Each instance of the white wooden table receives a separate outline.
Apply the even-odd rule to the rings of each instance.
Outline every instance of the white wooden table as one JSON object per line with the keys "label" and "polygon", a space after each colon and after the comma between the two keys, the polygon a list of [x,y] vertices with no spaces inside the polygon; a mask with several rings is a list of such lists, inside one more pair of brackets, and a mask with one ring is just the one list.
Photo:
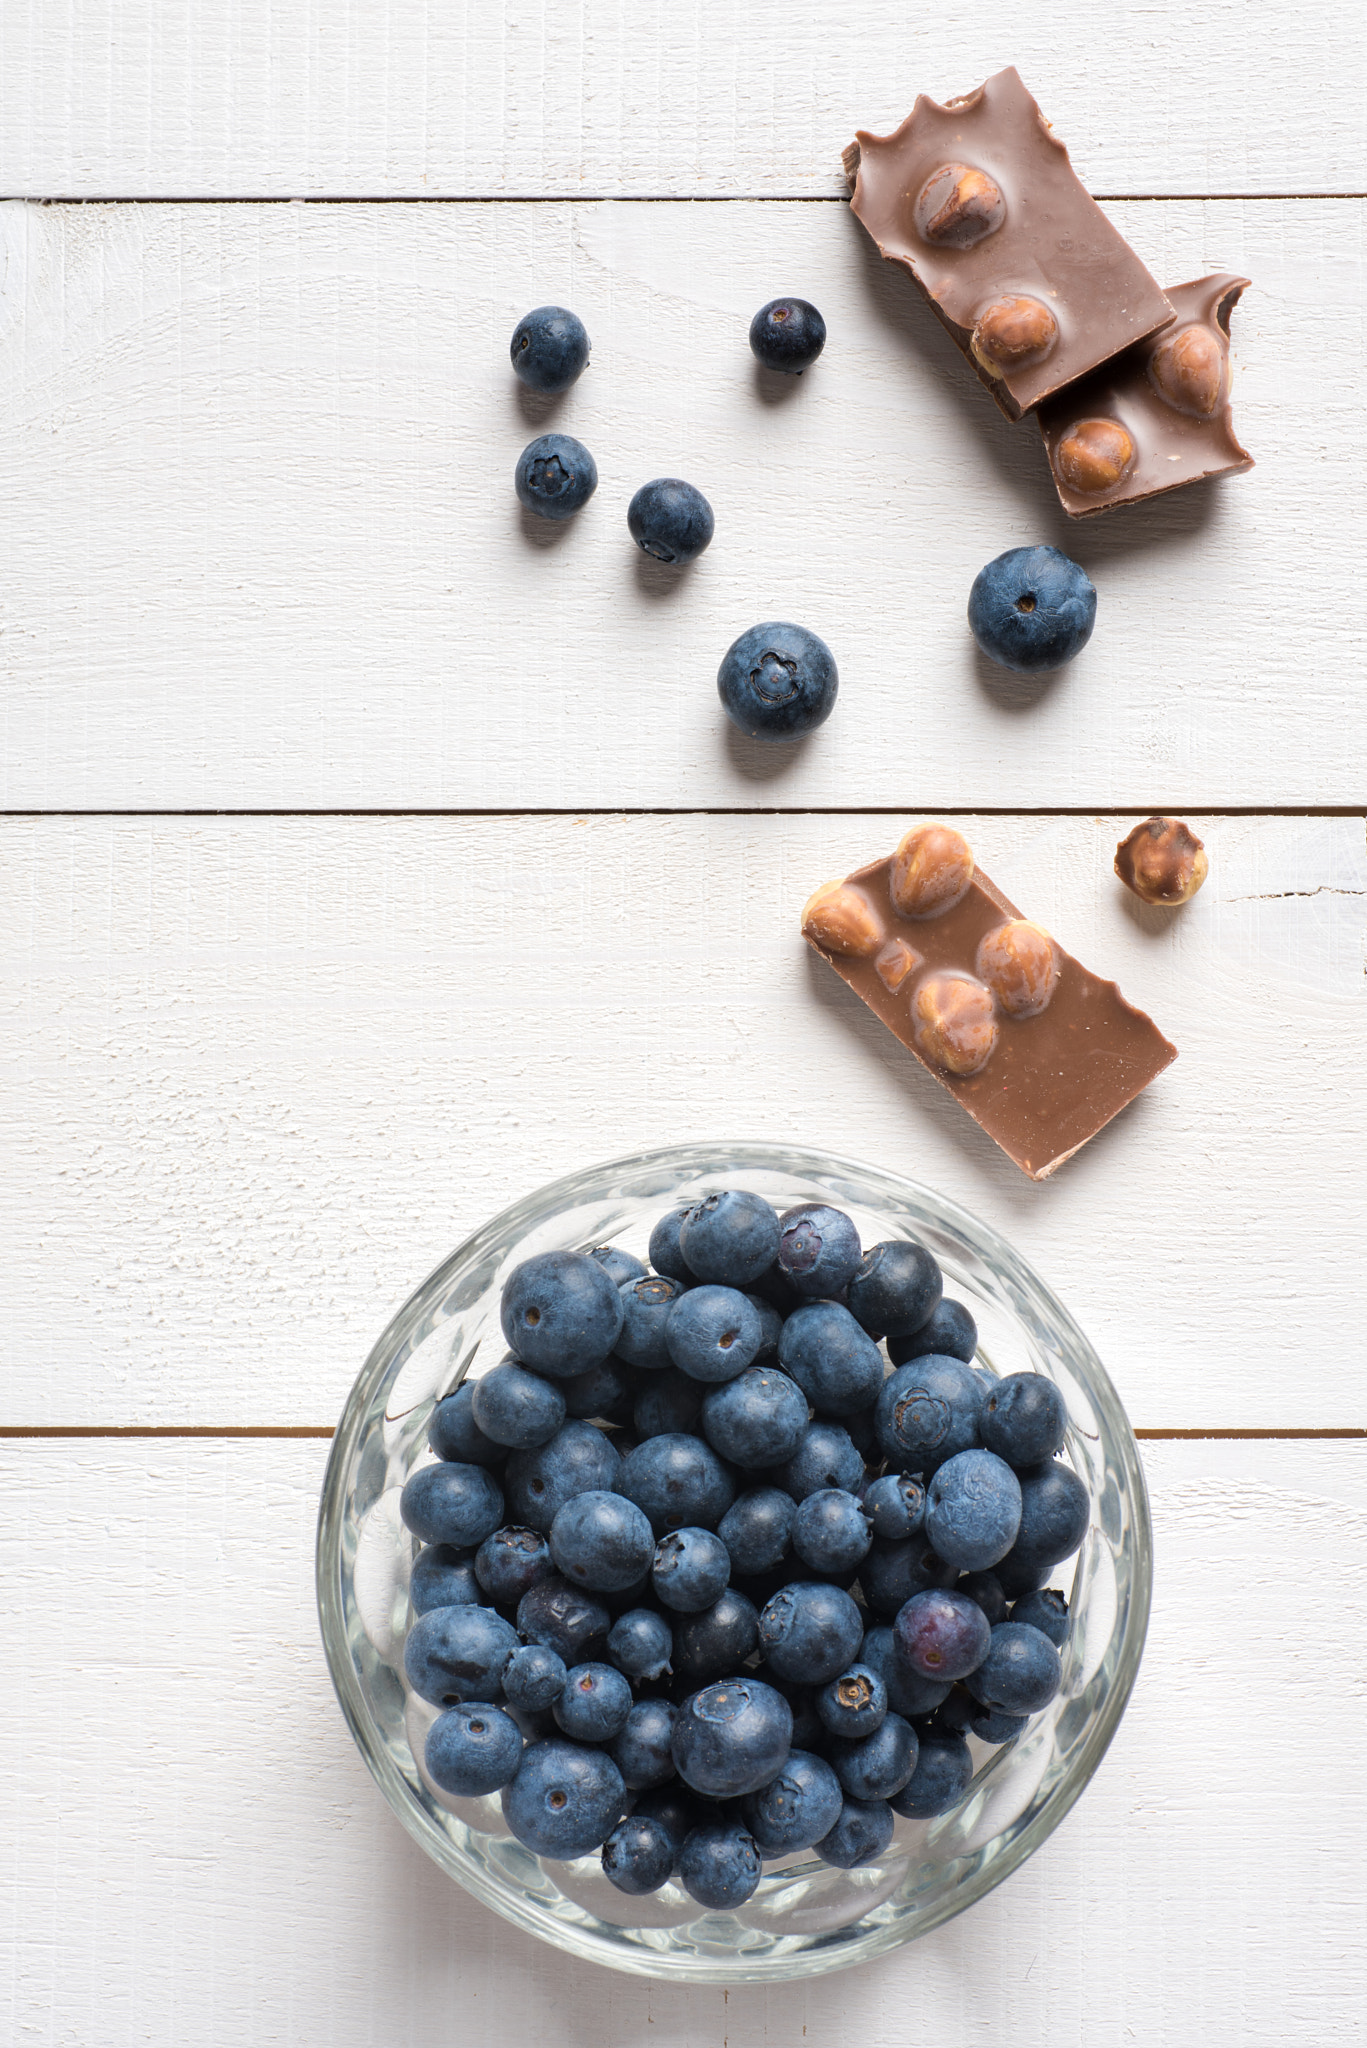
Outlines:
{"label": "white wooden table", "polygon": [[[729,2048],[1358,2043],[1367,2006],[1363,1641],[1367,1610],[1364,1192],[1364,553],[1367,549],[1367,17],[1353,7],[944,5],[918,20],[894,0],[710,0],[645,12],[608,0],[1,1],[0,24],[0,607],[5,967],[3,1228],[6,1929],[0,2038],[81,2048],[360,2048],[396,2042]],[[923,1176],[1004,1229],[1063,1295],[1101,1349],[1145,1443],[1158,1534],[1155,1616],[1135,1701],[1086,1799],[1035,1859],[972,1913],[881,1965],[789,1990],[677,1992],[575,1966],[515,1933],[441,1878],[389,1817],[336,1711],[316,1639],[310,1545],[328,1432],[372,1336],[437,1259],[506,1199],[593,1157],[722,1135],[806,1140]],[[1008,428],[839,203],[842,144],[1016,61],[1110,214],[1165,281],[1228,267],[1255,280],[1236,317],[1237,417],[1255,472],[1076,532],[1059,516],[1032,427]],[[1033,1187],[801,956],[801,900],[928,812],[953,817],[1007,891],[1154,1014],[1183,1057],[1055,1182]],[[1071,548],[1101,592],[1095,642],[1030,702],[975,662],[961,619],[971,575],[1003,547],[1042,539]],[[772,615],[810,623],[838,652],[842,701],[816,743],[769,759],[725,730],[711,678],[736,630]],[[1212,851],[1209,885],[1180,917],[1144,912],[1110,877],[1114,841],[1153,807],[1188,816]],[[662,575],[631,554],[622,513],[636,483],[664,471],[694,478],[717,508],[717,542],[687,578]],[[595,449],[602,487],[572,529],[530,533],[509,488],[517,449],[551,419]],[[504,352],[518,314],[546,299],[573,304],[594,336],[592,370],[558,406],[519,401]],[[832,336],[819,370],[776,400],[753,376],[744,333],[754,307],[788,289],[821,305]]]}

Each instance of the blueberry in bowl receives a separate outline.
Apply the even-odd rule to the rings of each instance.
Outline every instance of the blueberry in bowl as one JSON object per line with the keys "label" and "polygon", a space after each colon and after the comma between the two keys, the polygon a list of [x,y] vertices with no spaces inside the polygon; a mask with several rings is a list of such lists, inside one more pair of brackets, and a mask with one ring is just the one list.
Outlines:
{"label": "blueberry in bowl", "polygon": [[749,737],[767,743],[786,743],[804,738],[825,722],[834,707],[839,685],[838,671],[829,647],[814,632],[791,622],[772,621],[755,625],[737,637],[725,653],[718,672],[718,691],[727,716]]}
{"label": "blueberry in bowl", "polygon": [[1097,600],[1095,588],[1081,567],[1057,549],[1044,545],[1009,550],[988,563],[975,578],[968,602],[968,621],[978,647],[993,663],[1019,673],[1034,674],[1058,669],[1072,660],[1089,641],[1095,624]]}

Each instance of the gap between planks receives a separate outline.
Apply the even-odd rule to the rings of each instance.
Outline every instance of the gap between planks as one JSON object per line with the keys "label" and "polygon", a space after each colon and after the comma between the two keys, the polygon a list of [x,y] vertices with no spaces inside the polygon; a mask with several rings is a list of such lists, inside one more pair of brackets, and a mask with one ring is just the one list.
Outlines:
{"label": "gap between planks", "polygon": [[[330,1440],[335,1434],[333,1427],[308,1425],[213,1426],[207,1425],[118,1425],[98,1426],[71,1425],[65,1426],[0,1426],[0,1441],[44,1440],[193,1439],[229,1440],[250,1439],[280,1440],[285,1439]],[[1133,1433],[1139,1441],[1344,1441],[1367,1440],[1367,1427],[1321,1428],[1241,1428],[1191,1427],[1187,1428],[1138,1428]]]}
{"label": "gap between planks", "polygon": [[[487,194],[283,195],[37,195],[18,193],[0,195],[3,199],[47,206],[160,206],[303,205],[326,206],[596,205],[603,204],[689,206],[765,204],[848,204],[848,196],[841,193],[762,193],[690,195],[564,192],[560,193]],[[1275,203],[1365,199],[1367,189],[1306,192],[1238,192],[1092,193],[1098,203],[1188,204],[1210,202]]]}
{"label": "gap between planks", "polygon": [[[256,819],[483,819],[623,817],[778,817],[903,816],[923,810],[936,815],[964,814],[979,817],[1028,817],[1129,818],[1141,812],[1173,814],[1172,804],[996,806],[974,803],[951,805],[938,798],[923,805],[912,800],[898,805],[867,803],[840,805],[747,805],[474,807],[470,806],[298,808],[226,807],[172,808],[165,805],[127,808],[0,808],[0,821],[22,822],[37,819]],[[1208,819],[1243,818],[1357,818],[1364,814],[1367,804],[1230,806],[1189,799],[1177,808]]]}

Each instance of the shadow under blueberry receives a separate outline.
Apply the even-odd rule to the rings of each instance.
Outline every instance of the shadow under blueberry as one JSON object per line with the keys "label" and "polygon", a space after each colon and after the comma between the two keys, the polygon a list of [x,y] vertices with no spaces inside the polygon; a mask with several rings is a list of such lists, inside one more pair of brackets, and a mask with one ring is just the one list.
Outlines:
{"label": "shadow under blueberry", "polygon": [[539,551],[550,551],[563,545],[580,514],[560,521],[545,518],[518,502],[518,510],[521,535],[525,544]]}
{"label": "shadow under blueberry", "polygon": [[536,436],[545,431],[563,409],[572,386],[563,391],[552,393],[540,393],[515,380],[516,397],[523,420]]}
{"label": "shadow under blueberry", "polygon": [[747,780],[763,783],[775,783],[792,773],[805,758],[812,741],[819,733],[784,742],[761,742],[742,732],[718,705],[725,727],[725,743],[730,765]]}
{"label": "shadow under blueberry", "polygon": [[1028,711],[1040,703],[1063,678],[1070,663],[1055,669],[1029,674],[1008,669],[991,659],[974,643],[974,673],[978,687],[1002,709],[1012,712]]}
{"label": "shadow under blueberry", "polygon": [[665,603],[677,598],[687,590],[697,563],[669,564],[649,555],[643,549],[635,548],[633,552],[634,577],[638,593],[652,603]]}
{"label": "shadow under blueberry", "polygon": [[770,370],[757,361],[752,361],[752,388],[754,396],[767,407],[779,407],[791,401],[804,381],[806,372],[786,373]]}

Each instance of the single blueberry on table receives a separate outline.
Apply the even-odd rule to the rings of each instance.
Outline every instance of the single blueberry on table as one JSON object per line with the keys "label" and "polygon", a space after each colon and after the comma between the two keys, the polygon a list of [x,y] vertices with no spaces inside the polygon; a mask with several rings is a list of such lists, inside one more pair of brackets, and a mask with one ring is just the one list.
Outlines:
{"label": "single blueberry on table", "polygon": [[837,1823],[844,1798],[838,1780],[828,1761],[808,1751],[793,1747],[777,1776],[743,1800],[742,1819],[765,1857],[775,1858],[808,1849]]}
{"label": "single blueberry on table", "polygon": [[700,1285],[681,1296],[673,1305],[666,1326],[666,1341],[672,1364],[691,1377],[708,1384],[732,1380],[754,1360],[763,1332],[759,1315],[742,1292],[726,1286]]}
{"label": "single blueberry on table", "polygon": [[671,1739],[678,1708],[664,1699],[647,1699],[633,1705],[621,1730],[612,1742],[610,1751],[629,1790],[643,1790],[666,1782],[675,1776]]}
{"label": "single blueberry on table", "polygon": [[473,1383],[472,1414],[476,1425],[493,1441],[511,1448],[532,1448],[548,1441],[563,1425],[566,1414],[566,1395],[549,1380],[510,1357]]}
{"label": "single blueberry on table", "polygon": [[445,1462],[417,1470],[401,1490],[400,1511],[404,1523],[425,1543],[475,1548],[504,1521],[504,1496],[495,1478],[482,1466]]}
{"label": "single blueberry on table", "polygon": [[517,1611],[517,1631],[526,1641],[551,1648],[567,1666],[587,1659],[605,1644],[611,1618],[605,1605],[583,1590],[558,1577],[541,1581],[520,1600]]}
{"label": "single blueberry on table", "polygon": [[620,1293],[624,1315],[623,1326],[615,1345],[616,1356],[641,1369],[657,1371],[668,1368],[670,1361],[665,1332],[670,1309],[684,1290],[684,1282],[666,1276],[652,1275],[622,1286]]}
{"label": "single blueberry on table", "polygon": [[989,1653],[993,1631],[982,1609],[973,1600],[951,1589],[933,1588],[912,1596],[897,1613],[893,1628],[898,1650],[909,1665],[922,1676],[941,1682],[963,1679],[978,1668]]}
{"label": "single blueberry on table", "polygon": [[587,1743],[608,1743],[625,1728],[632,1708],[632,1694],[629,1681],[613,1666],[596,1661],[570,1667],[559,1698],[553,1704],[554,1718],[564,1734],[575,1740]]}
{"label": "single blueberry on table", "polygon": [[1065,1645],[1072,1629],[1067,1600],[1061,1592],[1050,1589],[1032,1592],[1019,1599],[1011,1609],[1010,1617],[1012,1621],[1033,1626],[1049,1637],[1060,1651]]}
{"label": "single blueberry on table", "polygon": [[506,1525],[485,1539],[475,1554],[474,1568],[480,1587],[494,1604],[514,1607],[534,1585],[554,1574],[554,1567],[546,1537],[530,1528]]}
{"label": "single blueberry on table", "polygon": [[800,375],[819,358],[827,338],[826,323],[815,305],[799,298],[785,297],[767,302],[753,317],[749,331],[749,345],[756,359],[764,368],[781,374]]}
{"label": "single blueberry on table", "polygon": [[1090,1502],[1086,1487],[1073,1468],[1055,1460],[1019,1470],[1018,1477],[1021,1489],[1021,1515],[1018,1536],[1007,1561],[1053,1566],[1075,1552],[1080,1546],[1090,1521]]}
{"label": "single blueberry on table", "polygon": [[894,1814],[886,1801],[861,1802],[847,1797],[843,1802],[840,1817],[831,1831],[814,1845],[815,1852],[820,1859],[833,1867],[851,1869],[872,1861],[886,1850],[892,1839],[894,1828]]}
{"label": "single blueberry on table", "polygon": [[574,516],[595,492],[599,478],[593,456],[583,444],[569,435],[551,433],[537,437],[525,447],[516,464],[514,480],[517,497],[525,508],[537,516],[558,523]]}
{"label": "single blueberry on table", "polygon": [[870,1524],[858,1496],[842,1489],[818,1489],[797,1505],[791,1536],[791,1545],[798,1558],[813,1572],[836,1573],[859,1564],[871,1546]]}
{"label": "single blueberry on table", "polygon": [[905,1818],[917,1819],[934,1817],[950,1811],[967,1791],[973,1776],[972,1758],[962,1735],[935,1727],[920,1733],[916,1767],[906,1786],[889,1800],[894,1812]]}
{"label": "single blueberry on table", "polygon": [[710,1609],[681,1618],[674,1631],[674,1668],[681,1684],[697,1686],[739,1670],[756,1649],[759,1632],[759,1614],[753,1601],[737,1589],[729,1585]]}
{"label": "single blueberry on table", "polygon": [[866,1632],[860,1652],[860,1663],[875,1671],[886,1687],[889,1709],[908,1719],[919,1718],[937,1709],[950,1695],[949,1682],[926,1679],[910,1666],[897,1648],[895,1635],[891,1626],[879,1625]]}
{"label": "single blueberry on table", "polygon": [[671,1877],[679,1847],[668,1829],[658,1820],[634,1812],[613,1829],[602,1847],[602,1866],[605,1874],[616,1889],[629,1896],[644,1896],[661,1888]]}
{"label": "single blueberry on table", "polygon": [[969,1692],[982,1704],[1009,1715],[1027,1716],[1040,1710],[1057,1694],[1061,1680],[1061,1665],[1058,1650],[1045,1633],[1027,1624],[1007,1622],[991,1630],[988,1654],[965,1681]]}
{"label": "single blueberry on table", "polygon": [[643,1510],[656,1537],[687,1525],[714,1529],[735,1498],[735,1486],[724,1465],[709,1445],[683,1432],[657,1435],[637,1445],[622,1462],[617,1490]]}
{"label": "single blueberry on table", "polygon": [[773,1207],[763,1198],[740,1189],[710,1193],[684,1211],[680,1229],[680,1250],[687,1265],[698,1280],[744,1290],[758,1280],[772,1264],[778,1251],[779,1219]]}
{"label": "single blueberry on table", "polygon": [[685,1700],[675,1721],[672,1743],[674,1763],[679,1774],[694,1791],[713,1798],[739,1797],[769,1783],[783,1767],[791,1747],[792,1713],[788,1701],[774,1688],[750,1676],[734,1676],[707,1685]]}
{"label": "single blueberry on table", "polygon": [[466,1380],[435,1406],[429,1427],[429,1443],[436,1455],[443,1460],[495,1467],[501,1466],[507,1457],[507,1447],[490,1439],[474,1420],[472,1409],[474,1382]]}
{"label": "single blueberry on table", "polygon": [[862,1612],[848,1592],[823,1582],[796,1582],[779,1591],[766,1605],[760,1617],[759,1638],[762,1655],[778,1675],[818,1686],[839,1675],[854,1659],[863,1638]]}
{"label": "single blueberry on table", "polygon": [[995,1573],[988,1569],[968,1573],[958,1580],[954,1589],[972,1600],[982,1608],[990,1626],[995,1626],[1007,1618],[1008,1606],[1006,1596]]}
{"label": "single blueberry on table", "polygon": [[693,485],[678,478],[657,478],[641,486],[631,498],[626,517],[631,538],[643,553],[662,563],[681,566],[692,562],[707,548],[713,537],[715,524],[712,509],[706,497]]}
{"label": "single blueberry on table", "polygon": [[558,1379],[569,1379],[611,1354],[621,1332],[624,1313],[619,1291],[602,1265],[584,1253],[553,1251],[534,1256],[517,1266],[502,1289],[501,1321],[504,1338],[515,1355],[533,1370]]}
{"label": "single blueberry on table", "polygon": [[824,1728],[829,1735],[848,1741],[858,1741],[876,1732],[889,1712],[887,1686],[881,1675],[868,1665],[856,1663],[817,1691],[815,1698],[816,1711]]}
{"label": "single blueberry on table", "polygon": [[942,1299],[925,1324],[911,1336],[888,1336],[888,1354],[894,1367],[931,1354],[953,1357],[970,1363],[976,1354],[978,1335],[975,1320],[965,1306],[954,1299]]}
{"label": "single blueberry on table", "polygon": [[716,1453],[745,1468],[768,1467],[786,1462],[797,1451],[808,1426],[808,1401],[805,1393],[784,1370],[755,1364],[724,1385],[710,1387],[701,1406],[702,1429]]}
{"label": "single blueberry on table", "polygon": [[617,1356],[612,1356],[571,1379],[558,1382],[558,1389],[563,1395],[566,1414],[575,1419],[597,1418],[610,1423],[623,1424],[631,1419],[640,1379],[636,1371]]}
{"label": "single blueberry on table", "polygon": [[644,1261],[617,1246],[607,1244],[591,1248],[589,1255],[604,1267],[613,1282],[619,1289],[648,1275],[648,1269]]}
{"label": "single blueberry on table", "polygon": [[680,1852],[678,1867],[680,1881],[691,1898],[709,1910],[732,1910],[744,1904],[756,1890],[761,1872],[761,1858],[753,1838],[739,1824],[720,1816],[706,1819],[689,1833]]}
{"label": "single blueberry on table", "polygon": [[543,1644],[529,1642],[514,1651],[502,1675],[505,1698],[510,1705],[526,1712],[539,1712],[551,1708],[563,1689],[566,1673],[566,1663],[556,1652]]}
{"label": "single blueberry on table", "polygon": [[788,1550],[796,1504],[791,1494],[776,1487],[765,1486],[740,1494],[718,1523],[718,1531],[730,1554],[733,1574],[746,1576],[769,1570],[778,1565]]}
{"label": "single blueberry on table", "polygon": [[510,345],[511,366],[523,385],[541,394],[559,393],[574,383],[588,363],[591,343],[582,321],[570,310],[549,304],[535,308],[521,319],[514,331]]}
{"label": "single blueberry on table", "polygon": [[592,1490],[615,1491],[621,1463],[618,1453],[604,1432],[585,1420],[568,1421],[548,1444],[510,1456],[505,1476],[506,1499],[511,1515],[519,1523],[547,1534],[558,1511],[571,1497]]}
{"label": "single blueberry on table", "polygon": [[873,1406],[884,1383],[884,1360],[876,1344],[845,1307],[830,1299],[807,1302],[786,1319],[779,1336],[778,1361],[818,1412],[843,1419]]}
{"label": "single blueberry on table", "polygon": [[512,1626],[487,1606],[465,1605],[430,1610],[413,1624],[404,1643],[404,1668],[410,1685],[421,1697],[436,1705],[452,1705],[469,1701],[493,1701],[501,1698],[503,1673],[519,1642]]}
{"label": "single blueberry on table", "polygon": [[945,1560],[968,1572],[986,1570],[1001,1560],[1013,1546],[1020,1523],[1022,1498],[1020,1483],[1010,1466],[990,1450],[968,1449],[943,1462],[934,1473],[928,1485],[925,1530],[932,1545]]}
{"label": "single blueberry on table", "polygon": [[428,1731],[424,1750],[427,1773],[442,1790],[459,1797],[478,1797],[503,1788],[516,1774],[524,1749],[521,1732],[507,1714],[489,1704],[461,1704],[441,1714]]}
{"label": "single blueberry on table", "polygon": [[809,1299],[830,1299],[840,1294],[858,1269],[862,1255],[857,1229],[846,1213],[824,1204],[808,1203],[789,1209],[779,1217],[780,1234],[777,1255],[778,1268],[798,1294]]}
{"label": "single blueberry on table", "polygon": [[868,1605],[883,1614],[894,1615],[908,1599],[931,1588],[952,1586],[958,1575],[957,1569],[940,1558],[923,1532],[899,1542],[874,1541],[859,1568],[860,1585]]}
{"label": "single blueberry on table", "polygon": [[928,1479],[935,1469],[949,1458],[976,1445],[983,1389],[972,1369],[960,1360],[933,1355],[899,1366],[884,1383],[877,1404],[877,1432],[882,1449],[891,1463]]}
{"label": "single blueberry on table", "polygon": [[633,1586],[650,1570],[656,1544],[647,1517],[631,1500],[616,1492],[597,1490],[576,1495],[558,1511],[549,1533],[550,1551],[557,1567],[567,1580],[593,1591],[610,1592]]}
{"label": "single blueberry on table", "polygon": [[857,1740],[832,1739],[827,1754],[846,1797],[863,1802],[888,1799],[903,1789],[915,1769],[918,1749],[917,1735],[906,1719],[890,1711],[875,1731]]}
{"label": "single blueberry on table", "polygon": [[940,1266],[928,1249],[915,1240],[896,1240],[877,1244],[865,1252],[848,1283],[846,1297],[850,1311],[866,1330],[878,1336],[909,1336],[924,1327],[940,1303],[943,1283]]}
{"label": "single blueberry on table", "polygon": [[421,1615],[437,1607],[480,1603],[483,1596],[475,1569],[473,1550],[443,1544],[425,1547],[414,1562],[410,1578],[409,1597],[415,1614]]}
{"label": "single blueberry on table", "polygon": [[726,652],[718,672],[718,691],[728,718],[751,738],[778,744],[801,739],[819,727],[831,714],[838,691],[838,672],[829,648],[815,634],[790,622],[765,622],[742,633]]}
{"label": "single blueberry on table", "polygon": [[649,1262],[657,1274],[677,1281],[687,1287],[693,1285],[694,1277],[680,1249],[681,1227],[692,1204],[684,1204],[662,1215],[653,1227],[648,1246]]}
{"label": "single blueberry on table", "polygon": [[601,1846],[621,1816],[628,1796],[619,1770],[605,1752],[561,1739],[552,1739],[526,1747],[516,1776],[502,1791],[503,1812],[511,1833],[534,1853],[556,1859],[573,1859]]}
{"label": "single blueberry on table", "polygon": [[658,1681],[670,1668],[673,1648],[672,1629],[664,1617],[650,1609],[634,1608],[617,1617],[608,1633],[608,1655],[621,1671],[632,1680]]}
{"label": "single blueberry on table", "polygon": [[1060,1389],[1046,1376],[1035,1373],[1015,1373],[999,1380],[983,1405],[979,1426],[983,1445],[1016,1468],[1031,1466],[1053,1458],[1063,1445],[1067,1424],[1067,1407]]}
{"label": "single blueberry on table", "polygon": [[840,1488],[853,1492],[862,1483],[864,1472],[863,1460],[845,1428],[833,1421],[819,1419],[809,1425],[792,1457],[776,1474],[780,1484],[799,1502],[812,1492],[825,1488]]}
{"label": "single blueberry on table", "polygon": [[651,1575],[655,1594],[664,1606],[679,1613],[696,1613],[713,1606],[729,1582],[731,1567],[729,1551],[719,1535],[706,1529],[686,1527],[664,1536],[656,1547]]}
{"label": "single blueberry on table", "polygon": [[707,1392],[703,1384],[668,1366],[664,1371],[652,1372],[644,1378],[633,1407],[632,1420],[637,1437],[642,1440],[666,1434],[696,1434]]}
{"label": "single blueberry on table", "polygon": [[1051,546],[1011,549],[987,564],[974,580],[968,603],[968,620],[977,645],[988,658],[1011,671],[1035,673],[1057,669],[1072,660],[1090,639],[1095,622],[1097,599],[1094,586],[1078,564]]}
{"label": "single blueberry on table", "polygon": [[925,1512],[925,1491],[921,1483],[906,1473],[881,1476],[868,1486],[863,1497],[865,1510],[869,1517],[874,1535],[886,1541],[903,1541],[922,1530]]}

